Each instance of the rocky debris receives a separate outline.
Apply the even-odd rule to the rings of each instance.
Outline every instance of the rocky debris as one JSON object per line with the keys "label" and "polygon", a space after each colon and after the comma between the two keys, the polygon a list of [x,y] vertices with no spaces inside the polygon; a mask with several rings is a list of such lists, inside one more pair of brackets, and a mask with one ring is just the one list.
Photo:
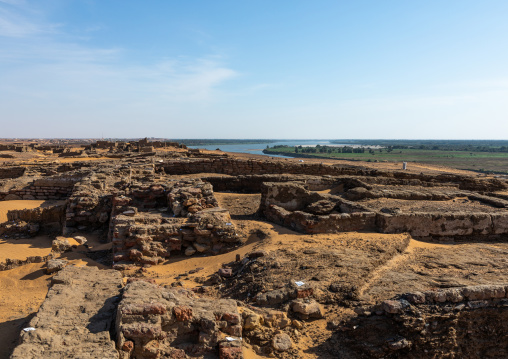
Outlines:
{"label": "rocky debris", "polygon": [[52,251],[59,253],[63,253],[64,252],[69,251],[72,249],[72,245],[67,238],[63,237],[57,237],[56,239],[52,241]]}
{"label": "rocky debris", "polygon": [[95,267],[79,267],[67,266],[53,277],[53,283],[44,302],[36,315],[26,326],[35,329],[21,332],[20,343],[13,352],[11,359],[66,358],[118,359],[118,353],[110,335],[113,324],[114,312],[122,284],[122,279],[119,273],[113,270],[100,270]]}
{"label": "rocky debris", "polygon": [[227,278],[233,276],[233,273],[231,268],[220,268],[218,272],[219,276]]}
{"label": "rocky debris", "polygon": [[233,341],[224,341],[220,342],[219,347],[219,359],[241,359],[243,358],[243,354],[242,350],[241,343],[238,339]]}
{"label": "rocky debris", "polygon": [[51,274],[58,271],[62,270],[68,263],[68,261],[63,259],[50,259],[47,263],[46,272],[47,274]]}
{"label": "rocky debris", "polygon": [[288,350],[291,349],[292,345],[293,345],[290,336],[285,333],[280,333],[275,335],[272,339],[272,347],[276,350],[280,352],[283,352]]}
{"label": "rocky debris", "polygon": [[86,237],[82,236],[74,236],[73,238],[81,245],[85,244],[87,241]]}
{"label": "rocky debris", "polygon": [[324,317],[324,309],[319,303],[314,300],[306,300],[298,299],[291,302],[291,307],[292,311],[298,314],[302,320],[314,319],[319,319]]}
{"label": "rocky debris", "polygon": [[458,288],[451,288],[434,291],[407,293],[393,300],[386,300],[372,307],[354,309],[360,315],[339,327],[343,329],[335,333],[336,339],[341,341],[342,345],[356,352],[358,357],[364,355],[372,358],[395,357],[422,358],[450,356],[471,359],[480,357],[499,358],[508,356],[508,348],[503,340],[508,327],[508,285],[484,285]]}
{"label": "rocky debris", "polygon": [[235,301],[226,299],[217,300],[197,297],[193,292],[185,289],[166,289],[144,281],[136,281],[127,285],[124,291],[123,298],[118,307],[117,317],[118,347],[122,349],[119,356],[123,359],[134,358],[178,357],[183,358],[187,355],[199,358],[219,352],[220,358],[241,358],[241,350],[230,348],[240,348],[231,344],[221,344],[226,336],[241,337],[242,333],[240,318]]}
{"label": "rocky debris", "polygon": [[329,214],[334,210],[337,203],[335,203],[329,200],[319,200],[319,201],[312,203],[305,208],[305,212],[306,212],[317,215],[324,215]]}
{"label": "rocky debris", "polygon": [[0,235],[2,235],[11,238],[27,238],[35,236],[40,230],[40,225],[37,223],[30,223],[23,221],[16,221],[14,222],[5,222],[0,224]]}

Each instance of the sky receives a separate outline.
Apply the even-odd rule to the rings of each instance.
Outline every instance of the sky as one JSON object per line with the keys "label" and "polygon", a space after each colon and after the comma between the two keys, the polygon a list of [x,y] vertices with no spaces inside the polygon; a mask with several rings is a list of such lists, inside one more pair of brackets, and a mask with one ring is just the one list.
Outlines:
{"label": "sky", "polygon": [[352,1],[330,0],[214,0],[0,0],[0,138],[134,138],[145,137],[184,138],[374,139],[508,139],[508,0],[358,0]]}

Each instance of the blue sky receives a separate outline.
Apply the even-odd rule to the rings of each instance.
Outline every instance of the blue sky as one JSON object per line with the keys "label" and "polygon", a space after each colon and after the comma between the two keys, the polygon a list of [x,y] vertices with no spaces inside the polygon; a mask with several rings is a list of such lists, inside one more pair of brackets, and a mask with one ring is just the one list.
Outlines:
{"label": "blue sky", "polygon": [[508,139],[508,1],[433,0],[281,1],[227,1],[39,0],[0,0],[0,137],[144,137],[189,138],[305,138]]}

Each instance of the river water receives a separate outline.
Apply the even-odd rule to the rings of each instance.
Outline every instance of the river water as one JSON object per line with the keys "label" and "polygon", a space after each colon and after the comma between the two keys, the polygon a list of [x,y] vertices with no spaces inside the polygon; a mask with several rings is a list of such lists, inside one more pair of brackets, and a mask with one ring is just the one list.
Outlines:
{"label": "river water", "polygon": [[[288,156],[272,155],[268,155],[261,152],[268,146],[272,147],[277,145],[296,146],[305,146],[328,145],[332,145],[329,140],[289,140],[285,141],[266,142],[257,144],[212,145],[200,146],[189,146],[189,148],[201,148],[209,150],[215,150],[218,148],[223,151],[228,152],[236,152],[253,154],[270,156],[271,157],[286,157]],[[337,144],[333,144],[333,146],[344,146]]]}

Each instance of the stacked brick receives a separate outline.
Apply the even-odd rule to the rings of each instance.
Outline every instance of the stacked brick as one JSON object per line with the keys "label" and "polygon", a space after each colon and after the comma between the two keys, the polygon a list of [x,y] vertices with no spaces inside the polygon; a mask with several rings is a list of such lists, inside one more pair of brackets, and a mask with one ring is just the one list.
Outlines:
{"label": "stacked brick", "polygon": [[446,183],[455,183],[459,184],[459,189],[465,190],[482,191],[496,191],[506,189],[506,184],[498,179],[484,179],[480,180],[472,177],[459,175],[428,175],[405,172],[383,171],[358,167],[351,167],[327,165],[315,163],[303,163],[287,162],[267,160],[247,160],[231,158],[209,159],[211,158],[200,158],[184,160],[180,159],[168,161],[163,164],[157,166],[162,167],[167,174],[174,175],[201,173],[219,173],[236,176],[241,175],[284,174],[302,174],[318,176],[328,175],[335,176],[347,175],[356,176],[384,177],[402,180],[418,180],[427,182]]}
{"label": "stacked brick", "polygon": [[77,184],[74,191],[68,200],[66,212],[66,227],[82,227],[87,229],[94,228],[98,228],[103,226],[108,222],[111,209],[111,195],[106,194],[89,184]]}
{"label": "stacked brick", "polygon": [[318,233],[333,233],[350,231],[371,230],[376,229],[376,213],[358,204],[345,200],[338,196],[324,195],[306,190],[301,184],[293,183],[265,183],[262,187],[262,193],[260,211],[265,217],[271,221],[285,226],[297,231],[311,234]]}
{"label": "stacked brick", "polygon": [[182,217],[198,212],[204,209],[218,207],[218,203],[213,195],[213,188],[210,183],[199,180],[190,180],[184,181],[171,182],[168,184],[169,188],[169,192],[167,197],[169,205],[175,216]]}
{"label": "stacked brick", "polygon": [[118,307],[116,328],[118,335],[117,346],[120,350],[120,359],[126,359],[185,358],[189,356],[197,358],[209,357],[219,354],[219,358],[242,358],[241,347],[237,345],[231,345],[226,338],[230,336],[230,341],[240,343],[239,339],[242,333],[241,318],[237,310],[236,301],[227,299],[213,299],[196,297],[191,291],[183,289],[165,289],[154,284],[143,281],[134,281],[125,287],[122,300]]}
{"label": "stacked brick", "polygon": [[[349,231],[376,230],[385,233],[400,233],[409,232],[413,237],[424,238],[467,238],[477,236],[484,236],[488,238],[495,238],[508,234],[508,212],[506,208],[506,201],[485,196],[474,195],[468,196],[497,207],[495,213],[477,212],[439,213],[418,212],[389,214],[368,207],[355,202],[348,201],[338,196],[324,195],[306,190],[302,184],[290,183],[266,183],[262,185],[262,193],[260,211],[270,221],[280,224],[300,232],[309,233],[333,233]],[[435,199],[432,193],[428,193],[429,198]],[[356,189],[346,193],[355,192],[360,192]],[[398,194],[404,194],[400,190]]]}
{"label": "stacked brick", "polygon": [[508,347],[504,339],[508,328],[508,285],[482,285],[403,294],[397,298],[384,301],[370,307],[358,307],[354,310],[360,315],[343,325],[343,331],[349,331],[349,338],[344,343],[344,347],[354,351],[357,357],[367,356],[372,358],[393,357],[411,357],[418,358],[443,357],[443,353],[459,358],[476,358],[480,357],[497,358],[505,358],[508,354]]}
{"label": "stacked brick", "polygon": [[183,253],[190,255],[197,253],[218,254],[239,241],[228,211],[218,208],[218,204],[213,194],[213,187],[209,184],[198,179],[185,181],[173,181],[163,184],[131,185],[126,188],[123,195],[114,196],[112,200],[112,219],[110,223],[110,236],[113,243],[115,269],[124,269],[129,267],[133,264],[140,265],[154,265],[162,262],[173,253]]}
{"label": "stacked brick", "polygon": [[12,166],[14,167],[6,167],[0,168],[0,179],[2,179],[17,178],[23,176],[26,170],[26,167],[16,166]]}
{"label": "stacked brick", "polygon": [[219,208],[212,208],[198,212],[186,218],[179,218],[156,215],[149,213],[139,213],[133,216],[120,214],[114,217],[111,223],[113,232],[112,237],[115,264],[113,268],[124,269],[133,264],[141,265],[161,263],[173,253],[184,253],[188,255],[199,253],[218,254],[239,241],[228,212]]}
{"label": "stacked brick", "polygon": [[23,221],[42,224],[54,222],[63,223],[64,219],[65,207],[64,205],[53,205],[55,206],[41,207],[30,209],[12,210],[8,211],[7,215],[8,221],[14,221],[12,222]]}

